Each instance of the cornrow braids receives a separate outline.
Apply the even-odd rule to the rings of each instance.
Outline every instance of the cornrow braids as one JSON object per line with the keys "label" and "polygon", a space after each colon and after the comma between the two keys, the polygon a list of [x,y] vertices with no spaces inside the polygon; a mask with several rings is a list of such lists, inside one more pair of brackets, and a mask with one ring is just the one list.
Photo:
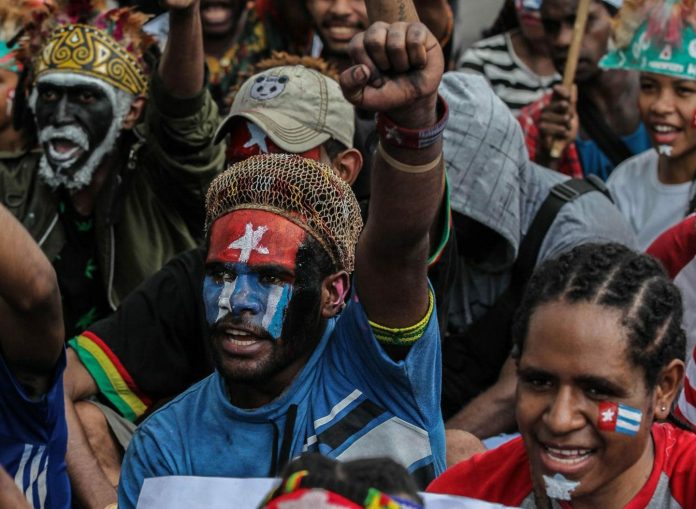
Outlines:
{"label": "cornrow braids", "polygon": [[544,263],[537,269],[529,282],[513,322],[512,333],[515,357],[521,356],[531,316],[539,306],[554,301],[569,303],[587,302],[622,311],[622,324],[625,328],[630,358],[633,363],[644,370],[646,388],[654,387],[661,369],[674,359],[683,359],[685,355],[685,336],[682,326],[682,304],[679,290],[668,278],[664,270],[657,260],[648,255],[635,252],[622,245],[611,243],[607,244],[585,244]]}

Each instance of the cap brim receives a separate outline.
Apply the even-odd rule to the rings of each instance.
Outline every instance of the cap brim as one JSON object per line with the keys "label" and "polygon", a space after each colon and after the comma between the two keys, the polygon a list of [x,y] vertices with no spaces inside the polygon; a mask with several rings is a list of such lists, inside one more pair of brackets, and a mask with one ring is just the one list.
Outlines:
{"label": "cap brim", "polygon": [[253,122],[260,127],[275,144],[283,150],[292,153],[301,153],[312,149],[324,143],[332,136],[328,133],[312,129],[299,122],[295,119],[277,111],[267,110],[249,110],[236,112],[227,117],[217,129],[214,139],[214,143],[219,143],[230,130],[235,119],[244,118]]}

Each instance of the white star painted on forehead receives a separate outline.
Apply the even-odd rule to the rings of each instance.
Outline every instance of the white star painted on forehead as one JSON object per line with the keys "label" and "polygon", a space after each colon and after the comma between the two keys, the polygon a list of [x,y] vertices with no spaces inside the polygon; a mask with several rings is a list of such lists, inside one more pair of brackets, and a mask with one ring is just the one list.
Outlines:
{"label": "white star painted on forehead", "polygon": [[249,140],[244,144],[243,148],[250,148],[258,145],[260,153],[266,154],[270,152],[269,151],[266,140],[266,134],[255,124],[251,122],[247,122],[247,127],[251,136]]}
{"label": "white star painted on forehead", "polygon": [[269,251],[267,247],[260,245],[263,235],[267,232],[268,228],[267,226],[261,226],[255,229],[252,223],[247,223],[245,229],[244,235],[231,243],[228,247],[228,249],[237,249],[241,251],[239,261],[245,264],[249,259],[251,254],[254,250],[260,254],[268,255]]}
{"label": "white star painted on forehead", "polygon": [[613,409],[608,409],[602,412],[601,411],[602,418],[602,422],[609,422],[613,421],[615,413]]}

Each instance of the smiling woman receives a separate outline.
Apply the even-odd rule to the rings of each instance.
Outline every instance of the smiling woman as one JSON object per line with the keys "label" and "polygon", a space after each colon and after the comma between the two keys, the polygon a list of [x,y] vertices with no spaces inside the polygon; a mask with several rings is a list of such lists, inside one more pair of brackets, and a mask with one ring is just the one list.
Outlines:
{"label": "smiling woman", "polygon": [[431,484],[429,491],[457,494],[508,505],[532,508],[590,508],[617,509],[627,507],[691,508],[696,506],[696,436],[667,424],[655,423],[666,418],[683,376],[684,334],[680,327],[681,301],[678,290],[670,283],[656,260],[616,244],[596,245],[588,243],[542,265],[530,281],[513,326],[518,372],[516,415],[522,437],[455,466]]}
{"label": "smiling woman", "polygon": [[695,182],[696,176],[696,69],[692,63],[696,53],[696,38],[693,0],[645,0],[628,4],[622,9],[614,38],[616,48],[603,59],[601,65],[608,69],[641,70],[639,104],[640,115],[655,148],[626,161],[613,172],[607,183],[618,207],[634,228],[641,248],[646,248],[663,232],[696,210]]}

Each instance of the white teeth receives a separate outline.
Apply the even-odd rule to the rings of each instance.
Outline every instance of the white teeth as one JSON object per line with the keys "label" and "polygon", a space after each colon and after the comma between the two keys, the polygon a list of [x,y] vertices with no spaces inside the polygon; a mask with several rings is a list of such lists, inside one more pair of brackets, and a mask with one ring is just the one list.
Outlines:
{"label": "white teeth", "polygon": [[582,461],[590,455],[592,451],[591,449],[559,449],[547,446],[545,448],[547,452],[554,460],[562,463],[571,464],[577,463]]}
{"label": "white teeth", "polygon": [[658,132],[663,133],[675,132],[676,130],[677,129],[672,126],[664,125],[657,125],[653,126],[653,129]]}
{"label": "white teeth", "polygon": [[240,336],[249,336],[250,334],[248,332],[240,330],[234,329],[232,329],[231,332],[232,334]]}
{"label": "white teeth", "polygon": [[233,345],[242,346],[247,346],[256,343],[256,341],[254,340],[245,340],[229,339],[227,340],[233,344]]}

